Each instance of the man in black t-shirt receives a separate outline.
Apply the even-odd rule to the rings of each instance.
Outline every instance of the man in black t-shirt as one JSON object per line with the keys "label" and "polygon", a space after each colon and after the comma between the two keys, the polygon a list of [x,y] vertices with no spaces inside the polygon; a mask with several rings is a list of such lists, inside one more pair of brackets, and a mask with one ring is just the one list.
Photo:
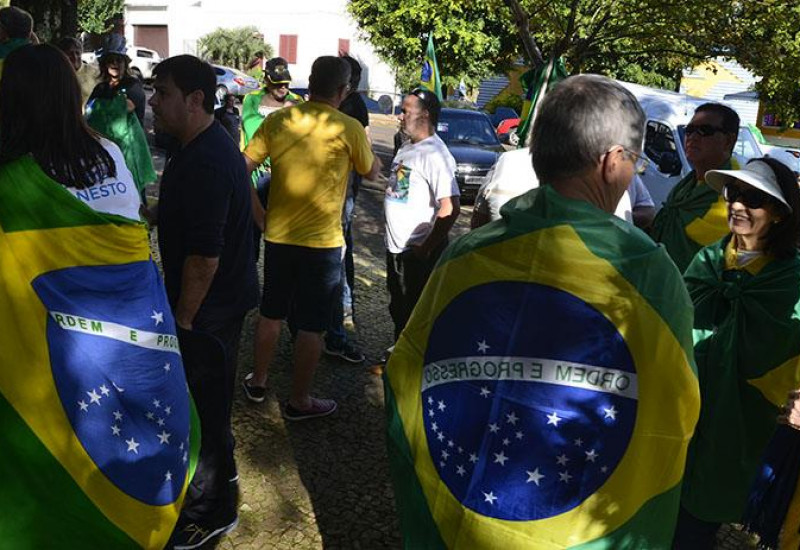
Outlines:
{"label": "man in black t-shirt", "polygon": [[[352,325],[354,301],[354,271],[352,225],[355,201],[361,184],[362,176],[353,170],[349,177],[347,193],[342,214],[342,221],[345,244],[343,248],[343,268],[342,279],[337,301],[333,308],[331,322],[325,336],[324,351],[327,355],[335,356],[352,363],[362,363],[366,356],[349,340],[345,324]],[[360,64],[350,56],[343,58],[351,65],[350,92],[338,107],[340,111],[358,120],[369,134],[369,119],[367,107],[358,90],[362,71]]]}
{"label": "man in black t-shirt", "polygon": [[201,444],[200,459],[170,544],[177,549],[197,548],[212,537],[229,532],[237,523],[236,493],[237,479],[230,422],[238,345],[245,313],[257,304],[258,292],[252,241],[252,217],[249,186],[244,162],[236,144],[214,118],[213,110],[216,79],[211,66],[192,56],[184,55],[164,60],[155,70],[154,94],[150,101],[157,129],[176,138],[181,146],[172,155],[162,177],[158,215],[160,248],[168,297],[174,312],[188,381],[201,421]]}

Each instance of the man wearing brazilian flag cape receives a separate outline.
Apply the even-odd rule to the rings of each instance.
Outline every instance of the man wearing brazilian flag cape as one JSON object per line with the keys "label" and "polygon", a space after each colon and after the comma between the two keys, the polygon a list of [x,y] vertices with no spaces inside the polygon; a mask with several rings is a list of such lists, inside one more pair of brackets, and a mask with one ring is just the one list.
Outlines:
{"label": "man wearing brazilian flag cape", "polygon": [[386,377],[390,461],[406,548],[649,548],[669,548],[676,520],[687,446],[699,414],[699,390],[691,353],[692,307],[678,271],[665,252],[639,230],[611,215],[639,164],[645,117],[635,98],[616,83],[595,74],[568,78],[545,97],[534,125],[531,145],[534,167],[543,186],[507,203],[502,218],[459,239],[444,253],[392,355]]}

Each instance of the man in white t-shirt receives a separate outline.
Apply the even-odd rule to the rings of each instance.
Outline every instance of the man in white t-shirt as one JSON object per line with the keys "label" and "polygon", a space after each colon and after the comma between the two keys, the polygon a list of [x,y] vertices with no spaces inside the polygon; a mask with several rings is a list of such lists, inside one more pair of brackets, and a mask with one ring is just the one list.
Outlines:
{"label": "man in white t-shirt", "polygon": [[401,131],[410,139],[397,152],[392,164],[389,182],[385,197],[385,240],[387,251],[387,285],[390,295],[390,311],[395,327],[395,338],[399,337],[415,305],[440,254],[447,244],[447,236],[460,211],[459,191],[455,176],[456,162],[435,130],[441,108],[438,98],[430,91],[418,89],[405,97],[399,117]]}
{"label": "man in white t-shirt", "polygon": [[[500,208],[511,199],[539,186],[538,180],[534,172],[529,149],[527,147],[503,153],[487,176],[476,197],[471,223],[473,229],[500,218]],[[654,202],[639,176],[635,175],[620,201],[614,215],[644,229],[650,226],[655,215]]]}

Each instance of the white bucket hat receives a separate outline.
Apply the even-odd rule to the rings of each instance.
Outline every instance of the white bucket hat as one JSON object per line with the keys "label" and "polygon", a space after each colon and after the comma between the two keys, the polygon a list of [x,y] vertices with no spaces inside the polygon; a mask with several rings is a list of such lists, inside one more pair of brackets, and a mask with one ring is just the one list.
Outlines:
{"label": "white bucket hat", "polygon": [[756,160],[747,164],[740,170],[711,170],[705,173],[705,182],[716,191],[721,194],[725,184],[733,180],[738,180],[767,194],[781,202],[791,211],[791,207],[784,197],[775,174],[772,169],[767,163]]}

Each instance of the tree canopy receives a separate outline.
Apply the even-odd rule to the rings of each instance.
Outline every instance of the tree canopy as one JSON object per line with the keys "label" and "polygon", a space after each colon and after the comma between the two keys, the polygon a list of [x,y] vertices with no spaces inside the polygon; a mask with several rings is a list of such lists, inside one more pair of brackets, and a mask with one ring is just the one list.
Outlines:
{"label": "tree canopy", "polygon": [[[570,72],[591,71],[634,80],[648,84],[673,84],[680,70],[719,53],[720,36],[725,36],[733,16],[732,3],[701,0],[514,0],[528,18],[528,32],[546,57],[563,56]],[[429,0],[349,0],[349,10],[366,36],[384,58],[398,68],[418,66],[428,31],[434,34],[438,59],[444,82],[453,86],[463,75],[473,83],[485,77],[505,70],[525,53],[509,0],[452,0],[448,3]]]}
{"label": "tree canopy", "polygon": [[234,28],[219,28],[201,37],[197,43],[198,55],[215,63],[240,69],[244,69],[249,61],[254,58],[257,53],[262,52],[264,57],[268,58],[272,56],[272,47],[265,43],[263,37],[255,26]]}

